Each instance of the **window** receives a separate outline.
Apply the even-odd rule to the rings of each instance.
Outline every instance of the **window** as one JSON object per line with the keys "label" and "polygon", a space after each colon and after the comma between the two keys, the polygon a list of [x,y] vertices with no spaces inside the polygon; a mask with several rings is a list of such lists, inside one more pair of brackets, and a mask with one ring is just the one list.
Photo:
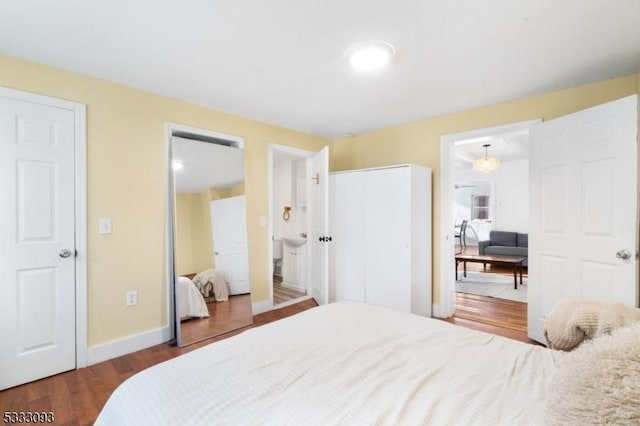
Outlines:
{"label": "window", "polygon": [[489,220],[489,195],[471,195],[471,220]]}

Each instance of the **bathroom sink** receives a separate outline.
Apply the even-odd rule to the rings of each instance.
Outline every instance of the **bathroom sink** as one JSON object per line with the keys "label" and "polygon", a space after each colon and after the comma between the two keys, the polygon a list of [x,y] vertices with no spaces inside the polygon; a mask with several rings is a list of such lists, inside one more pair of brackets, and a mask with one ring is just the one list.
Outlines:
{"label": "bathroom sink", "polygon": [[300,237],[284,237],[283,239],[285,243],[291,247],[299,247],[305,244],[307,240],[306,238]]}

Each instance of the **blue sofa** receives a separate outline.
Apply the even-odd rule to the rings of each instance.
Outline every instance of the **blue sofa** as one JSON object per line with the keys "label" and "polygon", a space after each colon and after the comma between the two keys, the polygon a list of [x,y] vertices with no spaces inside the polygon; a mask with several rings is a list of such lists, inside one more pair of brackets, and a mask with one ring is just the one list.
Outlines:
{"label": "blue sofa", "polygon": [[[528,258],[528,234],[504,231],[490,231],[489,240],[478,241],[478,253],[481,255],[499,255],[524,257]],[[529,261],[525,260],[522,266],[527,266]]]}

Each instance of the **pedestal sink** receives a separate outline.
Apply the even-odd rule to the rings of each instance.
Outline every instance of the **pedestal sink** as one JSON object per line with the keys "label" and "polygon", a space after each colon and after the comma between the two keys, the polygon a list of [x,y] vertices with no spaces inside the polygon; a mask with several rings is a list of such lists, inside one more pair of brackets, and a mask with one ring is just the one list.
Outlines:
{"label": "pedestal sink", "polygon": [[300,237],[284,237],[283,239],[285,243],[291,247],[299,247],[305,244],[307,240],[306,238]]}

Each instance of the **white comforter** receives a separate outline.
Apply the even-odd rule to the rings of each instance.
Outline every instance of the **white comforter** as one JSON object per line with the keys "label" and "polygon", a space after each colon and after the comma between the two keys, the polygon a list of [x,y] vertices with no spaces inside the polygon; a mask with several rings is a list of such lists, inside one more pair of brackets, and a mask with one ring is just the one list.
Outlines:
{"label": "white comforter", "polygon": [[210,316],[205,300],[200,292],[189,278],[185,277],[179,277],[178,282],[178,288],[179,292],[178,297],[178,301],[180,319],[184,319],[190,317],[204,318]]}
{"label": "white comforter", "polygon": [[212,344],[150,368],[128,379],[111,396],[97,420],[96,425],[260,425],[267,424],[316,425],[346,424],[437,425],[542,425],[547,389],[562,353],[426,318],[362,304],[344,302],[319,307]]}

